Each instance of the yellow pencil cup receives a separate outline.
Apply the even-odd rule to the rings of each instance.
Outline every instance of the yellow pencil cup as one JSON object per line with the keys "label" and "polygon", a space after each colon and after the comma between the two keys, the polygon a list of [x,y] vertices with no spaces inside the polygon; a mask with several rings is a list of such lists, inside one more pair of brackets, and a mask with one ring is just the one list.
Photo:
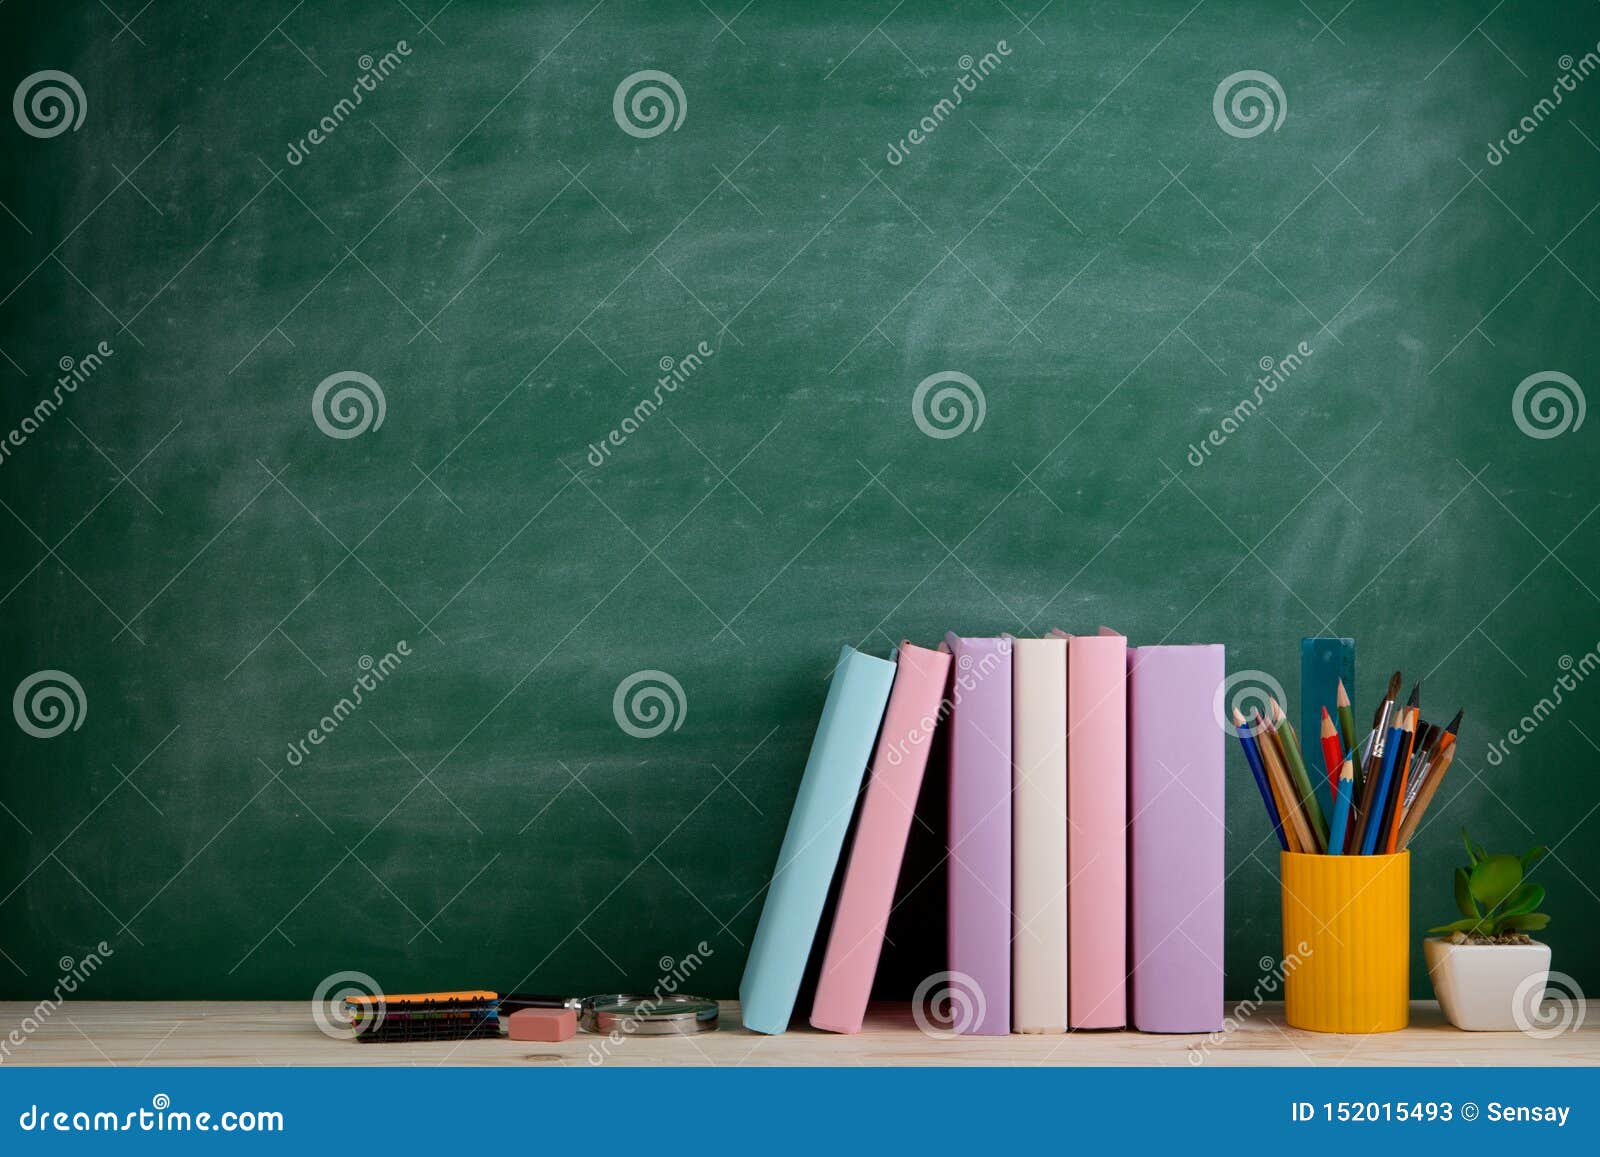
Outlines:
{"label": "yellow pencil cup", "polygon": [[1292,1027],[1321,1032],[1361,1034],[1401,1030],[1407,1026],[1409,1010],[1409,852],[1390,855],[1331,855],[1280,853],[1286,1017]]}

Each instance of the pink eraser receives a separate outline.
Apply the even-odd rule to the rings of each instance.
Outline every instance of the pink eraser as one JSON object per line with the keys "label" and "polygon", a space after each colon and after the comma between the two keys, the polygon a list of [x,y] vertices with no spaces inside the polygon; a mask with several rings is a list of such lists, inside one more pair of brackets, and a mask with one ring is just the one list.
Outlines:
{"label": "pink eraser", "polygon": [[567,1040],[575,1035],[577,1028],[577,1019],[575,1010],[568,1008],[554,1009],[535,1008],[516,1011],[507,1020],[508,1039],[525,1041],[556,1042]]}

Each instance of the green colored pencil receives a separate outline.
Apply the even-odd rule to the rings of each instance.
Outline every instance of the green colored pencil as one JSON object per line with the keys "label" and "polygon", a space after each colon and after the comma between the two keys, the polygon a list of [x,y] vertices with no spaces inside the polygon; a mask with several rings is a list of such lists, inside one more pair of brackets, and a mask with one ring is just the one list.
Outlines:
{"label": "green colored pencil", "polygon": [[1300,797],[1313,832],[1320,846],[1316,851],[1321,852],[1327,849],[1328,830],[1315,795],[1296,736],[1283,711],[1274,699],[1269,699],[1272,721],[1282,743],[1296,791]]}

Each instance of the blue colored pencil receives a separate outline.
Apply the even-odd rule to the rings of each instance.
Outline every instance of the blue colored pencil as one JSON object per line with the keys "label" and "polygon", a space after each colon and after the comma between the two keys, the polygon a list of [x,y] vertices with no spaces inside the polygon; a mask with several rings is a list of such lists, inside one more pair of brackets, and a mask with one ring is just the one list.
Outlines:
{"label": "blue colored pencil", "polygon": [[1378,840],[1383,831],[1382,816],[1385,802],[1390,794],[1397,752],[1403,739],[1404,729],[1394,725],[1388,732],[1372,805],[1366,815],[1362,833],[1361,854],[1370,855],[1375,853]]}
{"label": "blue colored pencil", "polygon": [[1354,769],[1352,756],[1346,753],[1335,788],[1333,806],[1333,822],[1327,852],[1332,855],[1343,853],[1354,787]]}
{"label": "blue colored pencil", "polygon": [[1235,708],[1234,713],[1235,731],[1240,741],[1245,757],[1254,777],[1281,848],[1287,852],[1288,844],[1258,749],[1242,714]]}

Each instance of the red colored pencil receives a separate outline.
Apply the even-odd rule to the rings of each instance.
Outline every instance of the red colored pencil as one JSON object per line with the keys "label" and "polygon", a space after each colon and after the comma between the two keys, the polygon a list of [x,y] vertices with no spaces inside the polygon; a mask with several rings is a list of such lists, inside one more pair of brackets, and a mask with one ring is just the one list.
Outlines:
{"label": "red colored pencil", "polygon": [[1336,799],[1338,792],[1338,781],[1343,762],[1343,751],[1337,728],[1325,706],[1322,709],[1322,716],[1320,737],[1325,766],[1328,776],[1331,796]]}

